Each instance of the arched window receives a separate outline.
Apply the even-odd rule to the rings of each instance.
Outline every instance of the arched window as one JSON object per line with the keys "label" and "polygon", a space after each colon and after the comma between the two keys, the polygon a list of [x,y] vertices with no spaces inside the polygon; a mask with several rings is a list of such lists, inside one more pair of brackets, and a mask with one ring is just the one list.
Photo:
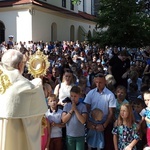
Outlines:
{"label": "arched window", "polygon": [[83,41],[87,40],[87,37],[88,33],[84,27],[83,26],[79,26],[78,31],[78,39],[79,41]]}
{"label": "arched window", "polygon": [[70,30],[70,41],[74,41],[75,37],[75,29],[74,25],[71,25]]}
{"label": "arched window", "polygon": [[92,35],[90,30],[89,29],[87,38],[90,39],[92,38]]}
{"label": "arched window", "polygon": [[57,39],[57,24],[56,23],[52,23],[51,28],[51,41],[56,41]]}
{"label": "arched window", "polygon": [[2,21],[0,21],[0,43],[3,43],[1,42],[5,41],[5,27]]}
{"label": "arched window", "polygon": [[94,38],[97,34],[96,30],[94,28],[93,30],[93,36]]}

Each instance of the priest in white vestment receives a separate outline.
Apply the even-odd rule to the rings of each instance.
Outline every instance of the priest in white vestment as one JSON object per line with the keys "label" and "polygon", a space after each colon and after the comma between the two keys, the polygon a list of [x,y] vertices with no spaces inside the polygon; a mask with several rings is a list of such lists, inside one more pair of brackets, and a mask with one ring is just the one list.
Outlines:
{"label": "priest in white vestment", "polygon": [[2,57],[0,65],[0,150],[41,150],[41,120],[43,116],[47,110],[47,106],[45,100],[44,92],[43,91],[41,79],[39,78],[30,81],[22,76],[23,71],[24,67],[23,55],[18,51],[13,49],[6,51]]}

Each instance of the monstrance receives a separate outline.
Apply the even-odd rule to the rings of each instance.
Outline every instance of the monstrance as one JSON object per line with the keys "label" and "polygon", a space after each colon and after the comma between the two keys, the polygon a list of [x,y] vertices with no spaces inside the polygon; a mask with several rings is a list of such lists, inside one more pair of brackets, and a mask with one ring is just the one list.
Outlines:
{"label": "monstrance", "polygon": [[28,73],[29,73],[35,78],[42,77],[40,76],[46,75],[47,69],[49,68],[50,64],[50,62],[48,62],[48,57],[41,52],[40,49],[38,49],[35,54],[34,54],[29,57],[28,66]]}

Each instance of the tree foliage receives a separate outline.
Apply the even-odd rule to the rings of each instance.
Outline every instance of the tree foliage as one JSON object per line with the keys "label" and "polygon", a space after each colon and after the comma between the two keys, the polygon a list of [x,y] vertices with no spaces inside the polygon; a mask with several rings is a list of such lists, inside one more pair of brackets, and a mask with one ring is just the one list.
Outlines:
{"label": "tree foliage", "polygon": [[78,4],[76,5],[80,4],[81,1],[79,0],[72,0],[72,2],[74,5]]}
{"label": "tree foliage", "polygon": [[97,41],[98,42],[103,46],[108,45],[125,47],[139,47],[144,46],[149,44],[150,32],[150,18],[146,15],[145,10],[145,5],[144,0],[139,1],[137,2],[134,0],[100,0],[100,6],[96,22],[97,22],[96,29],[97,29],[97,33],[93,40]]}

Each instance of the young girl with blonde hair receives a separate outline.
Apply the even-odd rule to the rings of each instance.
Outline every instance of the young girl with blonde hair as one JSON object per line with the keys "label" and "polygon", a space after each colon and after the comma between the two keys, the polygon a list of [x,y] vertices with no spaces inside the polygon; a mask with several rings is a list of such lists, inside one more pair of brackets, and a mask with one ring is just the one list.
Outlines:
{"label": "young girl with blonde hair", "polygon": [[113,137],[113,139],[115,150],[136,150],[136,145],[140,138],[137,132],[137,125],[134,120],[133,111],[131,105],[129,103],[126,103],[122,104],[120,109],[120,113],[117,120],[116,121],[114,127],[112,131]]}

